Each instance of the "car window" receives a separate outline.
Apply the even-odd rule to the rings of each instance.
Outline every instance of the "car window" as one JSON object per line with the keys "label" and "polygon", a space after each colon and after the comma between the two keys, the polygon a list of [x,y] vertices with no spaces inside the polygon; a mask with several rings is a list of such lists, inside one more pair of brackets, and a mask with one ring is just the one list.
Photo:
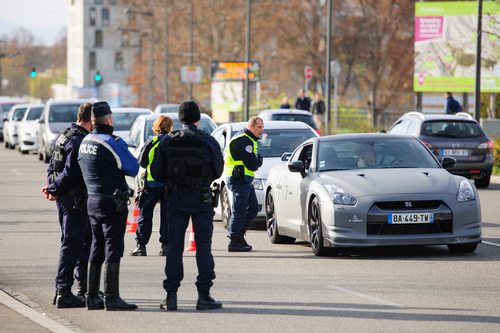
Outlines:
{"label": "car window", "polygon": [[4,112],[8,112],[12,106],[13,106],[18,103],[4,103],[0,104],[0,111]]}
{"label": "car window", "polygon": [[119,131],[125,131],[130,129],[135,120],[139,115],[143,115],[150,114],[150,112],[115,112],[114,114],[113,112],[114,126],[114,130]]}
{"label": "car window", "polygon": [[292,152],[302,143],[315,136],[315,134],[308,129],[266,129],[262,135],[261,139],[257,141],[259,146],[258,150],[260,155],[263,157],[281,157],[286,152]]}
{"label": "car window", "polygon": [[427,136],[445,137],[454,138],[464,138],[477,137],[484,136],[484,133],[479,125],[475,122],[458,121],[450,120],[440,120],[438,121],[429,121],[422,124],[421,134]]}
{"label": "car window", "polygon": [[67,123],[76,122],[77,114],[80,104],[59,104],[57,105],[51,105],[49,112],[49,122],[60,123]]}
{"label": "car window", "polygon": [[136,121],[135,121],[132,126],[130,130],[130,137],[133,143],[134,143],[138,148],[141,142],[140,140],[141,130],[141,126],[144,122],[144,121],[140,119]]}
{"label": "car window", "polygon": [[23,107],[21,108],[16,108],[12,114],[11,120],[16,121],[20,121],[23,117],[27,109],[27,107]]}
{"label": "car window", "polygon": [[35,120],[39,119],[42,113],[43,109],[43,107],[34,107],[32,108],[31,108],[27,116],[26,120]]}
{"label": "car window", "polygon": [[305,123],[313,128],[317,127],[311,115],[299,114],[288,113],[286,114],[273,114],[271,120],[292,121],[299,121]]}
{"label": "car window", "polygon": [[436,168],[440,167],[438,163],[429,151],[415,138],[389,138],[385,139],[359,139],[322,141],[319,146],[318,155],[318,167],[319,171],[349,170],[354,169],[371,169],[394,168]]}

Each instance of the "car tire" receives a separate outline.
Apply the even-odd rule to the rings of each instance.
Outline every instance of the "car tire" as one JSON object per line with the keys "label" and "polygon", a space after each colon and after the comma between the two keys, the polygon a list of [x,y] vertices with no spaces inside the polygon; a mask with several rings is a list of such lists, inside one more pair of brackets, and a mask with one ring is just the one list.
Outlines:
{"label": "car tire", "polygon": [[266,214],[266,227],[269,239],[270,239],[271,243],[276,244],[292,244],[295,242],[295,238],[287,236],[280,235],[278,231],[278,222],[276,213],[274,207],[274,200],[270,189],[266,196],[265,208]]}
{"label": "car tire", "polygon": [[226,186],[223,186],[221,192],[220,200],[221,202],[221,220],[224,228],[228,230],[230,222],[231,216],[231,204],[229,200],[229,195],[228,190]]}
{"label": "car tire", "polygon": [[469,243],[465,244],[448,244],[447,246],[450,252],[455,253],[472,253],[477,249],[478,243]]}
{"label": "car tire", "polygon": [[22,155],[26,155],[30,152],[27,150],[20,150],[20,152]]}
{"label": "car tire", "polygon": [[6,140],[5,139],[4,145],[7,150],[9,147],[9,142]]}
{"label": "car tire", "polygon": [[329,248],[324,246],[324,241],[322,231],[322,226],[320,206],[317,197],[314,197],[311,201],[308,211],[308,221],[310,240],[311,248],[313,252],[316,256],[327,256],[337,254],[337,251],[333,248]]}
{"label": "car tire", "polygon": [[9,143],[9,149],[14,150],[15,149],[15,145],[13,145]]}
{"label": "car tire", "polygon": [[477,179],[474,181],[475,183],[476,188],[487,188],[490,184],[490,182],[491,174],[487,174],[487,176],[481,179]]}

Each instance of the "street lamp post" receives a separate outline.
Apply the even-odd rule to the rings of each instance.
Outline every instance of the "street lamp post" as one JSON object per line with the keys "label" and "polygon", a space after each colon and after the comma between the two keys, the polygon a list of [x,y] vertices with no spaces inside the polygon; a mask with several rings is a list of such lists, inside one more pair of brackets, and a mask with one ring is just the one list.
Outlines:
{"label": "street lamp post", "polygon": [[475,89],[475,118],[478,122],[480,119],[480,95],[481,91],[480,87],[481,79],[481,49],[482,27],[482,0],[478,0],[478,15],[477,38],[476,62],[475,68],[476,70]]}
{"label": "street lamp post", "polygon": [[[193,64],[193,0],[190,0],[189,7],[190,5],[190,9],[189,30],[189,54],[190,52],[189,59],[189,66],[191,67]],[[192,100],[193,98],[193,83],[189,81],[189,99]]]}
{"label": "street lamp post", "polygon": [[330,129],[331,113],[331,98],[330,94],[331,84],[331,72],[330,68],[331,54],[332,20],[332,14],[333,0],[327,0],[327,24],[326,59],[326,85],[325,89],[326,95],[326,107],[327,111],[326,116],[326,127],[328,133]]}
{"label": "street lamp post", "polygon": [[249,71],[250,55],[251,35],[250,31],[251,27],[251,0],[246,0],[246,40],[245,65],[246,71],[245,69],[244,92],[244,106],[245,104],[244,113],[244,119],[245,121],[249,119],[250,110],[249,103],[250,105],[249,90]]}

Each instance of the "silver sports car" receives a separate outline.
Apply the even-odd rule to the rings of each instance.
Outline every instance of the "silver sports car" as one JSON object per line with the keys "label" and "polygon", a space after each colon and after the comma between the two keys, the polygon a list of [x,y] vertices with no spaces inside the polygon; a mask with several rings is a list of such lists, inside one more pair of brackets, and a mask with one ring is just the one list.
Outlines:
{"label": "silver sports car", "polygon": [[298,147],[289,158],[288,164],[284,163],[271,168],[266,185],[266,200],[265,204],[268,235],[272,243],[292,243],[297,239],[310,242],[314,254],[319,256],[338,253],[341,247],[356,247],[402,245],[447,245],[451,252],[474,252],[481,240],[481,223],[480,204],[477,190],[466,178],[450,174],[446,169],[454,166],[456,162],[453,157],[444,157],[441,164],[422,142],[412,136],[377,134],[345,134],[310,139]]}

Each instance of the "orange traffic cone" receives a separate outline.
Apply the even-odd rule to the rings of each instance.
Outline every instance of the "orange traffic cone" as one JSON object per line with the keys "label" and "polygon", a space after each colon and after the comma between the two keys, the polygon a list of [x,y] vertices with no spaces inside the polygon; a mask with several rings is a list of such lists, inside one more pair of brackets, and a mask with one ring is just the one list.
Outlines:
{"label": "orange traffic cone", "polygon": [[131,233],[135,233],[138,225],[139,209],[138,205],[136,203],[135,206],[132,212],[132,219],[131,221],[127,220],[127,225],[129,225],[129,229],[127,231]]}
{"label": "orange traffic cone", "polygon": [[195,252],[196,250],[196,246],[195,237],[194,228],[192,225],[191,231],[189,237],[189,245],[187,249],[184,251]]}

